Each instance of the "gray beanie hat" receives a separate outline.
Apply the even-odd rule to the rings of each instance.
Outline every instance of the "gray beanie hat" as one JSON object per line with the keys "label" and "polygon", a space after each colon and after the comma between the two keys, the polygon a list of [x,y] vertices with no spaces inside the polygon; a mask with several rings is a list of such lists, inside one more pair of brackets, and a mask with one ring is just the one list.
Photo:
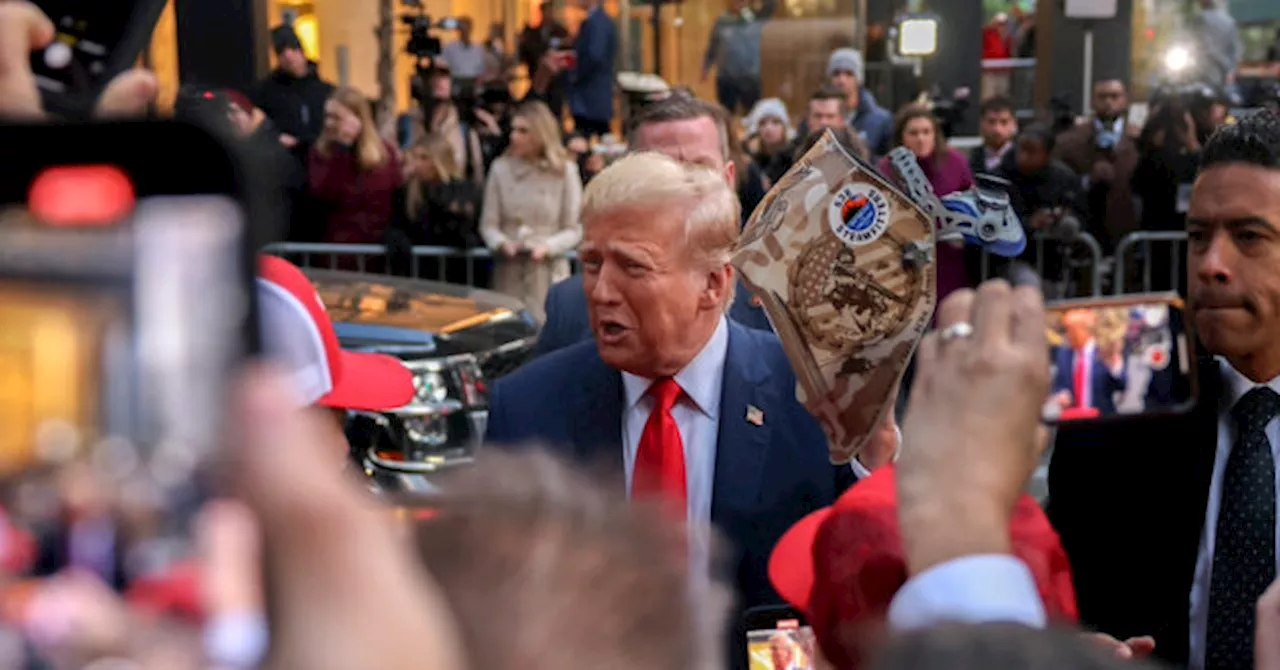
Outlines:
{"label": "gray beanie hat", "polygon": [[864,68],[862,55],[858,50],[851,48],[840,48],[832,52],[829,58],[826,70],[827,77],[838,71],[852,72],[860,83],[864,81]]}

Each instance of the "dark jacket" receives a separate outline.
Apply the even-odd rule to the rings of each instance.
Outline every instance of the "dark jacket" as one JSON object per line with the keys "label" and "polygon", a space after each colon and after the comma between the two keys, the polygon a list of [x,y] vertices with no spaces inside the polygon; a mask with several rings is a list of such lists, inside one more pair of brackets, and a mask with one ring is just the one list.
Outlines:
{"label": "dark jacket", "polygon": [[[411,247],[420,245],[466,249],[483,247],[477,228],[478,215],[482,194],[477,185],[470,180],[460,179],[447,182],[425,185],[406,185],[396,191],[392,217],[386,236],[393,274],[408,275],[415,274],[411,259]],[[456,256],[445,259],[419,259],[416,276],[440,279],[452,283],[479,286],[488,286],[489,262]],[[422,188],[422,201],[415,216],[408,212],[407,201],[410,188]]]}
{"label": "dark jacket", "polygon": [[[1111,249],[1125,235],[1136,230],[1138,225],[1130,183],[1138,158],[1138,150],[1134,140],[1126,131],[1113,148],[1106,150],[1097,147],[1098,129],[1091,119],[1066,131],[1058,137],[1053,156],[1066,164],[1081,181],[1089,215],[1087,230],[1096,236],[1104,249]],[[1113,164],[1114,178],[1110,183],[1088,183],[1084,180],[1091,174],[1094,162],[1103,161]]]}
{"label": "dark jacket", "polygon": [[1199,548],[1218,437],[1218,406],[1223,386],[1216,361],[1204,358],[1196,364],[1199,374],[1199,401],[1191,413],[1183,416],[1147,415],[1102,422],[1079,422],[1059,426],[1048,473],[1049,495],[1048,514],[1063,543],[1071,564],[1082,625],[1122,639],[1147,634],[1155,637],[1155,657],[1184,667],[1188,659],[1190,593]]}
{"label": "dark jacket", "polygon": [[614,67],[617,51],[617,30],[615,24],[602,7],[590,11],[581,26],[575,42],[576,66],[569,74],[569,98],[570,110],[573,116],[594,121],[607,122],[613,118],[614,81]]}
{"label": "dark jacket", "polygon": [[300,144],[308,147],[316,141],[323,127],[325,103],[334,90],[333,85],[320,79],[316,71],[316,67],[314,63],[305,77],[297,78],[278,69],[258,84],[251,97],[254,104],[265,112],[280,131],[297,138]]}
{"label": "dark jacket", "polygon": [[[773,334],[749,329],[729,321],[714,469],[711,521],[727,541],[722,573],[734,584],[740,608],[782,604],[768,577],[769,556],[781,536],[804,516],[829,505],[856,479],[850,467],[830,464],[824,431],[795,397],[796,380],[779,340]],[[625,491],[622,421],[625,405],[622,374],[602,362],[594,342],[586,340],[531,362],[493,384],[485,443],[515,448],[538,444],[581,466],[601,468],[602,479]],[[741,630],[732,642],[729,667],[746,670],[745,635]],[[741,419],[748,408],[758,408],[768,420],[759,425]]]}

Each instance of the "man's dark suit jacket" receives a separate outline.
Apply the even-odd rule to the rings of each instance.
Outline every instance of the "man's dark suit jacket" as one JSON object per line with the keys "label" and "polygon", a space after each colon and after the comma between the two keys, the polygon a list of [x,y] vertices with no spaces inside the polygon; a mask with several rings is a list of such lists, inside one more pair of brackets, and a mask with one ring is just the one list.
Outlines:
{"label": "man's dark suit jacket", "polygon": [[1071,563],[1082,624],[1121,638],[1150,634],[1156,638],[1155,655],[1174,664],[1186,664],[1188,657],[1190,595],[1217,443],[1218,405],[1222,384],[1217,364],[1210,358],[1198,362],[1199,400],[1191,413],[1181,416],[1142,416],[1095,423],[1067,424],[1059,427],[1048,475],[1050,520],[1059,533]]}
{"label": "man's dark suit jacket", "polygon": [[[575,274],[551,286],[546,298],[544,310],[546,317],[535,346],[534,355],[541,356],[593,337],[588,317],[587,303],[581,274]],[[729,314],[731,320],[753,329],[772,332],[772,328],[762,307],[753,304],[752,295],[740,281]]]}
{"label": "man's dark suit jacket", "polygon": [[589,11],[586,19],[581,25],[575,41],[576,65],[568,74],[570,82],[569,99],[570,109],[573,116],[601,122],[608,122],[613,118],[614,86],[614,69],[618,42],[616,25],[603,8]]}
{"label": "man's dark suit jacket", "polygon": [[[855,479],[849,466],[835,467],[829,461],[826,438],[820,426],[795,398],[795,378],[776,336],[730,322],[715,463],[711,521],[731,543],[730,576],[737,589],[740,607],[781,603],[767,576],[768,556],[783,533],[808,513],[830,505]],[[621,373],[602,362],[594,341],[583,341],[532,361],[493,385],[486,443],[515,446],[539,443],[571,461],[588,467],[608,469],[623,486],[624,470],[621,429],[624,410],[624,391]],[[747,407],[762,409],[764,421],[758,426],[746,420]],[[738,648],[745,649],[745,639],[735,640],[736,667],[746,667]]]}
{"label": "man's dark suit jacket", "polygon": [[[1123,372],[1119,378],[1114,377],[1095,349],[1090,374],[1092,407],[1096,408],[1102,416],[1116,415],[1114,394],[1125,390],[1126,376]],[[1079,401],[1075,398],[1074,377],[1074,358],[1072,349],[1064,346],[1056,349],[1054,361],[1056,370],[1051,391],[1055,393],[1066,391],[1072,394],[1074,403]]]}

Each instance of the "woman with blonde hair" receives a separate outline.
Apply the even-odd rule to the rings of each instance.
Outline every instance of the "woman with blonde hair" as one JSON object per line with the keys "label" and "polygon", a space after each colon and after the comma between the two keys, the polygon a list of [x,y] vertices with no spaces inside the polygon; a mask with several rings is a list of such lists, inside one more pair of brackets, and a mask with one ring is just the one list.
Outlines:
{"label": "woman with blonde hair", "polygon": [[479,231],[487,246],[497,254],[494,289],[519,298],[541,322],[544,317],[544,300],[551,284],[569,275],[569,263],[561,256],[574,247],[581,239],[581,227],[578,220],[582,189],[578,168],[563,146],[558,123],[543,102],[527,102],[517,109],[511,121],[509,149],[492,165],[485,193]]}
{"label": "woman with blonde hair", "polygon": [[323,241],[330,243],[382,243],[392,214],[394,195],[402,180],[401,169],[394,148],[381,137],[374,121],[370,102],[355,88],[343,87],[336,90],[326,103],[323,131],[308,155],[308,190],[322,211]]}
{"label": "woman with blonde hair", "polygon": [[[395,271],[403,274],[407,265],[408,248],[417,245],[444,246],[463,250],[484,246],[476,227],[476,215],[479,208],[480,190],[474,183],[466,178],[456,162],[452,146],[445,137],[432,133],[416,143],[406,153],[405,186],[397,191],[394,215],[388,231],[387,243],[393,252]],[[425,262],[418,268],[423,277],[441,277],[452,283],[488,286],[491,264],[481,259],[468,259],[459,255],[435,263]],[[467,262],[475,262],[472,272],[468,275]]]}

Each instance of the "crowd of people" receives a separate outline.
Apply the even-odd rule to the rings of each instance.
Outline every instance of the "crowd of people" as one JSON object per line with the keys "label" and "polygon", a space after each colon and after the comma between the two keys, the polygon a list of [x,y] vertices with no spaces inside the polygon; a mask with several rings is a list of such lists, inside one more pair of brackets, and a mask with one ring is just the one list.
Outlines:
{"label": "crowd of people", "polygon": [[[104,490],[74,466],[29,484],[0,518],[0,666],[28,668],[526,668],[531,667],[748,668],[745,610],[787,602],[813,631],[802,654],[778,644],[771,664],[835,668],[1144,667],[1147,658],[1205,670],[1280,667],[1276,446],[1280,441],[1280,273],[1280,115],[1268,110],[1227,123],[1216,100],[1164,99],[1142,129],[1128,127],[1123,83],[1098,81],[1092,117],[1070,128],[1018,124],[1007,101],[992,97],[981,108],[983,144],[967,157],[951,149],[932,110],[911,105],[891,117],[862,86],[861,53],[839,48],[798,124],[776,98],[758,101],[747,116],[747,138],[724,107],[677,90],[643,107],[625,128],[629,154],[588,172],[541,91],[486,122],[457,108],[451,75],[434,68],[423,83],[435,102],[408,116],[406,140],[376,121],[367,97],[320,82],[290,29],[273,33],[281,67],[254,97],[216,91],[198,101],[306,176],[282,184],[324,240],[479,243],[495,251],[492,285],[523,299],[544,321],[536,359],[489,385],[488,447],[474,465],[441,478],[438,490],[398,517],[345,467],[344,412],[400,408],[415,392],[413,374],[394,357],[343,351],[306,275],[281,258],[261,257],[257,282],[267,366],[244,371],[225,427],[227,486],[196,517],[197,554],[156,576],[141,566],[165,551],[127,538],[118,492]],[[796,377],[780,343],[729,261],[747,215],[767,190],[828,129],[846,151],[882,168],[887,149],[907,146],[939,195],[967,188],[983,173],[1006,177],[1016,211],[1031,230],[1092,230],[1113,244],[1124,226],[1165,211],[1188,231],[1185,283],[1203,383],[1192,413],[1058,427],[1046,506],[1025,491],[1050,441],[1040,410],[1054,389],[1042,280],[1023,263],[978,286],[962,246],[939,247],[937,323],[919,342],[906,412],[885,411],[874,436],[850,464],[832,465],[824,432],[796,397]],[[0,49],[0,118],[43,117],[26,56],[53,35],[48,19],[27,2],[0,3],[0,35],[24,48]],[[584,93],[592,57],[612,54],[613,24],[593,0],[562,86],[583,139],[606,132]],[[133,70],[108,87],[99,108],[106,116],[141,116],[156,96],[155,78]],[[1142,163],[1150,162],[1152,201],[1128,218],[1111,208],[1125,187],[1143,194]],[[563,253],[576,248],[582,271],[569,277]],[[482,138],[495,128],[504,148],[487,155]],[[1188,164],[1162,160],[1177,145]],[[1072,314],[1063,329],[1088,329]]]}

